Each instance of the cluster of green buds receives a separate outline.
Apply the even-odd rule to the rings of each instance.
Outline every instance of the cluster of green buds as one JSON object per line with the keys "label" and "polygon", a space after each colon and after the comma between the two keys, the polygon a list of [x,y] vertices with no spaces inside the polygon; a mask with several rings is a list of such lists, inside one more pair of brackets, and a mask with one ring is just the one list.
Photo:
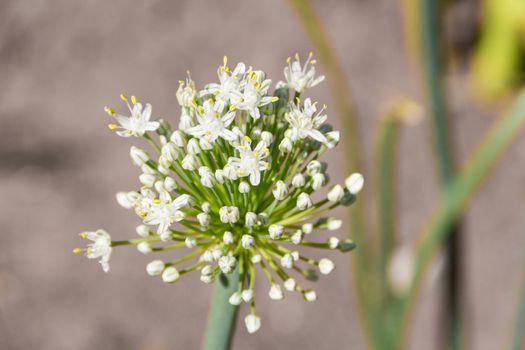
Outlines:
{"label": "cluster of green buds", "polygon": [[334,208],[353,203],[364,182],[363,177],[356,173],[349,176],[343,185],[337,184],[328,189],[327,164],[319,160],[324,153],[338,145],[340,135],[326,122],[325,107],[318,109],[316,103],[309,98],[301,100],[304,90],[320,83],[324,77],[316,77],[312,55],[302,66],[298,57],[289,60],[284,72],[285,80],[278,83],[273,94],[269,93],[271,82],[263,72],[239,63],[233,70],[228,66],[226,56],[218,71],[219,82],[208,84],[199,92],[190,76],[181,82],[176,95],[181,111],[177,129],[172,128],[166,119],[151,120],[152,108],[150,104],[142,105],[135,96],[120,95],[131,115],[120,115],[112,108],[106,107],[106,112],[116,121],[108,126],[120,136],[143,138],[150,151],[133,146],[130,150],[131,161],[141,169],[139,189],[118,193],[116,197],[121,206],[134,210],[142,222],[136,229],[139,238],[115,241],[103,230],[82,233],[81,237],[91,241],[86,249],[76,248],[77,253],[84,252],[88,258],[98,259],[107,273],[113,248],[121,246],[134,246],[145,255],[168,251],[180,252],[170,261],[156,259],[147,264],[146,271],[150,276],[160,276],[165,283],[174,283],[190,272],[197,271],[204,283],[212,283],[221,274],[239,274],[238,290],[229,297],[230,304],[248,303],[251,309],[245,319],[247,330],[252,333],[258,330],[261,322],[256,313],[254,288],[257,267],[261,269],[269,285],[269,297],[274,300],[284,299],[285,291],[301,293],[306,301],[314,301],[317,297],[316,292],[303,286],[299,277],[316,281],[318,273],[329,274],[336,266],[327,257],[317,260],[305,255],[303,247],[346,252],[356,247],[352,241],[328,235],[316,240],[318,231],[337,231],[343,222],[329,215]]}

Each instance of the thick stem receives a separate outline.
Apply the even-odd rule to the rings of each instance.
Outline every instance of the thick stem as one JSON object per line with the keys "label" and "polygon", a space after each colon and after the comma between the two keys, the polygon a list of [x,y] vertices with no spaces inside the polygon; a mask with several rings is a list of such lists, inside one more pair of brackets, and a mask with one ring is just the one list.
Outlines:
{"label": "thick stem", "polygon": [[[428,109],[431,115],[433,143],[436,160],[442,191],[447,191],[454,174],[454,164],[452,154],[451,140],[448,133],[447,123],[446,102],[442,84],[443,71],[442,64],[443,55],[440,40],[440,0],[420,0],[420,21],[422,58]],[[455,350],[460,348],[461,325],[460,317],[461,301],[461,243],[460,226],[458,222],[450,228],[450,233],[444,245],[446,262],[445,268],[444,301],[443,329],[445,333],[447,349]]]}
{"label": "thick stem", "polygon": [[213,297],[205,335],[203,349],[206,350],[226,350],[230,349],[236,322],[238,307],[229,303],[229,297],[238,289],[239,273],[239,269],[237,269],[232,274],[228,275],[220,274],[217,278],[216,286]]}

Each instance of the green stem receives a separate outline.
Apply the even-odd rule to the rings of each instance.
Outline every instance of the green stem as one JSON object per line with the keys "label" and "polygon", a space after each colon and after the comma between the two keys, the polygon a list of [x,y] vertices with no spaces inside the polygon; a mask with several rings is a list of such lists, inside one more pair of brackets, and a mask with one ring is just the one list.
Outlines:
{"label": "green stem", "polygon": [[[421,0],[419,8],[420,14],[419,22],[421,35],[421,46],[427,98],[427,102],[431,116],[433,143],[441,186],[442,190],[446,191],[452,179],[454,172],[454,165],[452,154],[451,140],[448,133],[445,96],[442,84],[443,69],[441,63],[443,56],[440,43],[440,0]],[[446,348],[452,350],[460,349],[461,324],[460,319],[461,284],[460,263],[461,245],[459,223],[450,227],[451,231],[445,243],[446,257],[444,292],[444,309],[443,326],[446,338]]]}
{"label": "green stem", "polygon": [[[361,145],[358,125],[354,110],[350,88],[345,76],[343,67],[338,59],[325,30],[317,14],[310,1],[306,0],[288,0],[291,7],[295,12],[319,56],[319,60],[325,71],[330,90],[334,100],[337,114],[341,124],[342,140],[345,152],[346,170],[348,174],[356,171],[363,172],[362,163],[360,156]],[[362,318],[362,324],[370,325],[364,327],[370,340],[375,336],[370,331],[374,329],[370,319],[370,312],[366,311],[368,307],[366,280],[368,275],[367,270],[370,256],[369,252],[371,248],[365,232],[363,206],[363,198],[350,207],[350,235],[359,247],[353,255],[353,269],[354,287],[356,291],[357,304],[359,308],[359,314]]]}
{"label": "green stem", "polygon": [[229,298],[233,293],[237,291],[239,278],[239,269],[237,268],[232,274],[228,275],[220,274],[217,278],[216,285],[212,301],[203,347],[204,350],[229,350],[231,344],[234,332],[238,307],[229,303]]}
{"label": "green stem", "polygon": [[398,320],[399,328],[399,349],[404,348],[403,343],[406,337],[406,326],[410,312],[413,306],[426,269],[433,256],[448,236],[452,227],[478,187],[503,153],[525,124],[525,89],[523,89],[518,96],[508,112],[503,115],[492,127],[478,147],[476,152],[471,155],[470,160],[455,177],[448,190],[443,196],[435,212],[422,232],[417,246],[414,266],[415,270],[413,280],[406,295],[402,300],[401,315]]}
{"label": "green stem", "polygon": [[524,265],[523,276],[523,280],[520,294],[520,298],[516,318],[514,323],[513,332],[513,336],[511,346],[508,350],[519,350],[524,348],[525,344],[524,336],[525,322],[525,263]]}

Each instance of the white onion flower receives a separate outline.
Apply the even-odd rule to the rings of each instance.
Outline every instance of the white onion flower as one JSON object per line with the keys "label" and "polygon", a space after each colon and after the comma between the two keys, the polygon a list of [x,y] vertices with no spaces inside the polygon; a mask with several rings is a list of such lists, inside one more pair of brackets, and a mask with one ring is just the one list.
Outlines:
{"label": "white onion flower", "polygon": [[[336,185],[327,191],[323,189],[330,178],[322,158],[324,153],[337,145],[340,134],[323,126],[327,118],[324,107],[318,110],[316,102],[306,97],[302,103],[300,96],[306,89],[318,84],[324,77],[316,77],[310,55],[303,67],[298,60],[289,63],[285,70],[286,83],[280,83],[276,91],[272,91],[271,81],[265,73],[239,63],[232,70],[225,60],[218,70],[219,82],[207,84],[200,92],[190,77],[180,83],[176,95],[180,110],[178,121],[151,120],[152,106],[139,104],[135,97],[122,96],[131,113],[130,117],[118,115],[111,107],[105,109],[119,123],[109,125],[122,137],[134,136],[141,138],[151,146],[147,150],[133,146],[130,150],[131,161],[142,171],[135,189],[117,194],[116,199],[121,206],[134,211],[141,222],[136,231],[138,236],[125,240],[115,241],[103,230],[81,234],[90,241],[86,249],[76,248],[75,253],[84,252],[89,259],[98,259],[106,273],[114,247],[135,246],[138,251],[149,256],[162,252],[181,251],[170,259],[169,254],[163,254],[163,260],[152,260],[145,269],[149,276],[160,276],[165,283],[172,283],[197,270],[203,283],[213,283],[220,274],[239,274],[238,290],[227,298],[233,306],[244,302],[250,304],[250,311],[244,320],[249,333],[257,332],[262,322],[255,312],[255,271],[262,268],[271,287],[267,295],[274,300],[284,299],[283,290],[301,294],[306,301],[317,300],[316,292],[304,286],[301,277],[312,280],[317,270],[322,274],[329,274],[336,266],[327,258],[318,260],[310,257],[304,247],[345,252],[355,248],[354,242],[333,236],[327,239],[317,235],[317,230],[338,230],[343,222],[328,215],[336,206],[352,204],[365,183],[361,174],[353,174],[345,182],[345,186]],[[174,130],[170,125],[179,125]]]}

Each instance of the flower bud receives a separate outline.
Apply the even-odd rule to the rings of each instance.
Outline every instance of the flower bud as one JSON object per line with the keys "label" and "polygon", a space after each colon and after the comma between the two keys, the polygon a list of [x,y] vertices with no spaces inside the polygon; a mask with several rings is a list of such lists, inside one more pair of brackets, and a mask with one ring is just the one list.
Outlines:
{"label": "flower bud", "polygon": [[207,227],[210,223],[211,220],[211,216],[209,214],[205,213],[199,213],[197,216],[200,226],[205,227]]}
{"label": "flower bud", "polygon": [[223,273],[227,274],[231,273],[235,269],[237,261],[233,256],[231,256],[225,255],[227,256],[222,256],[218,261],[219,268],[220,268]]}
{"label": "flower bud", "polygon": [[182,163],[182,167],[186,170],[191,170],[189,171],[195,170],[198,165],[197,160],[193,155],[189,154],[188,154],[183,158]]}
{"label": "flower bud", "polygon": [[242,193],[248,193],[250,190],[250,186],[247,182],[243,181],[239,184],[239,192]]}
{"label": "flower bud", "polygon": [[260,326],[261,326],[261,322],[259,317],[253,314],[250,314],[245,317],[245,323],[248,333],[252,334],[259,330]]}
{"label": "flower bud", "polygon": [[232,305],[236,306],[240,305],[241,301],[242,301],[241,294],[238,292],[234,292],[230,297],[229,299],[229,303]]}
{"label": "flower bud", "polygon": [[144,150],[134,146],[133,145],[130,149],[130,156],[132,160],[133,164],[138,165],[136,166],[141,166],[146,163],[149,159],[149,157],[148,153]]}
{"label": "flower bud", "polygon": [[134,201],[132,200],[130,200],[130,196],[128,196],[128,192],[118,192],[116,195],[116,199],[119,205],[121,205],[123,208],[128,209],[132,208],[133,206]]}
{"label": "flower bud", "polygon": [[156,180],[156,178],[154,175],[146,174],[142,174],[139,176],[139,180],[144,186],[149,187],[153,187],[154,184]]}
{"label": "flower bud", "polygon": [[306,301],[312,302],[317,300],[317,296],[315,291],[311,290],[304,292],[304,297]]}
{"label": "flower bud", "polygon": [[209,213],[211,210],[211,206],[209,202],[203,202],[201,205],[201,210],[206,213]]}
{"label": "flower bud", "polygon": [[280,259],[281,265],[286,268],[292,268],[293,266],[294,260],[292,256],[292,255],[287,253]]}
{"label": "flower bud", "polygon": [[143,254],[146,255],[152,252],[152,250],[151,245],[147,242],[140,242],[137,246],[137,250]]}
{"label": "flower bud", "polygon": [[187,150],[188,154],[195,155],[199,154],[201,150],[199,146],[199,144],[198,140],[193,138],[194,139],[190,139],[187,144]]}
{"label": "flower bud", "polygon": [[296,205],[299,210],[304,210],[309,208],[312,206],[312,202],[309,195],[307,193],[303,192],[298,196]]}
{"label": "flower bud", "polygon": [[146,163],[141,166],[141,168],[142,172],[146,174],[155,175],[156,173],[155,169],[154,169],[151,167]]}
{"label": "flower bud", "polygon": [[148,275],[152,276],[156,276],[161,274],[165,267],[165,264],[160,260],[155,260],[147,264],[146,269]]}
{"label": "flower bud", "polygon": [[241,296],[244,301],[244,302],[248,303],[249,302],[253,299],[253,295],[254,293],[252,289],[246,289],[248,290],[243,290]]}
{"label": "flower bud", "polygon": [[345,240],[341,242],[340,242],[338,246],[338,249],[342,252],[347,252],[352,250],[355,249],[356,245],[353,241],[349,240]]}
{"label": "flower bud", "polygon": [[164,188],[168,191],[170,192],[176,189],[177,187],[176,181],[171,177],[167,176],[164,180]]}
{"label": "flower bud", "polygon": [[177,147],[183,147],[185,143],[184,141],[184,137],[181,131],[177,130],[171,134],[170,141],[174,143]]}
{"label": "flower bud", "polygon": [[252,212],[247,212],[245,218],[245,226],[247,227],[251,227],[255,225],[257,221],[257,216],[256,214]]}
{"label": "flower bud", "polygon": [[244,234],[241,239],[241,243],[243,247],[243,248],[248,249],[252,247],[254,245],[255,241],[252,235]]}
{"label": "flower bud", "polygon": [[183,113],[181,115],[178,126],[180,130],[182,130],[184,131],[194,126],[194,121],[192,115],[187,112],[187,109],[183,109]]}
{"label": "flower bud", "polygon": [[306,234],[310,234],[313,230],[313,224],[311,223],[305,223],[304,225],[303,223],[301,230],[302,228],[302,231]]}
{"label": "flower bud", "polygon": [[180,106],[188,108],[192,107],[194,99],[196,95],[195,83],[188,77],[186,80],[186,82],[182,81],[179,82],[179,86],[176,93],[177,100]]}
{"label": "flower bud", "polygon": [[318,173],[321,172],[322,168],[322,165],[320,161],[316,160],[312,160],[307,166],[307,173],[312,176],[313,175]]}
{"label": "flower bud", "polygon": [[185,242],[186,247],[191,249],[192,248],[196,246],[197,242],[197,240],[193,237],[186,237]]}
{"label": "flower bud", "polygon": [[272,300],[281,300],[285,297],[284,296],[283,292],[280,286],[276,284],[273,284],[270,289],[269,291],[269,295]]}
{"label": "flower bud", "polygon": [[319,269],[322,274],[326,275],[333,271],[333,270],[335,267],[334,263],[331,260],[324,258],[319,261],[319,266],[318,264]]}
{"label": "flower bud", "polygon": [[279,150],[283,153],[287,153],[291,151],[292,150],[293,144],[291,140],[289,138],[285,137],[280,143],[279,146]]}
{"label": "flower bud", "polygon": [[260,254],[256,254],[252,256],[251,261],[253,264],[257,264],[261,262],[262,258]]}
{"label": "flower bud", "polygon": [[292,179],[292,186],[296,187],[294,188],[299,188],[305,185],[306,181],[304,176],[301,174],[296,174]]}
{"label": "flower bud", "polygon": [[233,243],[234,242],[233,238],[233,234],[231,232],[227,231],[223,233],[223,242],[228,245]]}
{"label": "flower bud", "polygon": [[339,239],[337,237],[331,236],[333,237],[329,237],[328,241],[328,245],[330,249],[334,249],[338,248],[339,244]]}
{"label": "flower bud", "polygon": [[273,141],[273,136],[270,132],[266,131],[263,131],[261,134],[261,140],[265,142],[267,146],[268,145],[272,145],[271,144]]}
{"label": "flower bud", "polygon": [[327,226],[328,230],[334,231],[339,229],[342,225],[342,220],[337,219],[333,218],[329,218],[327,222]]}
{"label": "flower bud", "polygon": [[172,283],[178,280],[180,276],[180,275],[178,271],[174,266],[170,266],[165,269],[162,274],[162,278],[165,283]]}
{"label": "flower bud", "polygon": [[234,166],[227,164],[223,169],[223,175],[227,178],[231,180],[235,180],[239,177],[238,176],[237,172]]}
{"label": "flower bud", "polygon": [[175,162],[177,160],[178,156],[178,150],[175,144],[171,142],[168,142],[167,144],[162,147],[161,153],[164,158],[171,163]]}
{"label": "flower bud", "polygon": [[340,140],[340,132],[338,131],[332,131],[325,133],[325,138],[326,136],[327,140],[326,144],[329,149],[331,149],[337,146]]}
{"label": "flower bud", "polygon": [[271,224],[273,225],[270,225],[268,230],[269,232],[270,237],[275,240],[280,238],[284,230],[284,227],[281,225],[275,224]]}
{"label": "flower bud", "polygon": [[225,206],[220,208],[219,213],[220,218],[221,222],[226,223],[234,223],[238,221],[239,219],[239,210],[237,207],[233,206]]}
{"label": "flower bud", "polygon": [[257,215],[258,220],[258,224],[261,225],[266,225],[269,221],[269,215],[266,213],[262,212]]}
{"label": "flower bud", "polygon": [[198,171],[201,177],[200,181],[202,185],[209,188],[213,187],[215,179],[214,175],[211,170],[207,167],[205,166],[201,166]]}
{"label": "flower bud", "polygon": [[288,194],[288,190],[286,185],[283,181],[279,180],[276,184],[272,192],[276,200],[283,200],[287,195]]}
{"label": "flower bud", "polygon": [[297,230],[291,237],[291,239],[292,243],[297,245],[300,244],[304,236],[304,234],[301,230]]}
{"label": "flower bud", "polygon": [[344,195],[344,189],[341,185],[337,184],[331,188],[327,195],[327,198],[330,202],[337,203],[343,199]]}
{"label": "flower bud", "polygon": [[150,230],[148,226],[144,225],[140,225],[136,227],[136,231],[139,236],[144,237],[144,238],[149,236],[150,232]]}
{"label": "flower bud", "polygon": [[284,282],[284,286],[286,290],[290,291],[294,291],[296,287],[296,283],[295,279],[291,278],[289,278]]}
{"label": "flower bud", "polygon": [[213,148],[213,144],[206,139],[205,138],[201,138],[200,140],[199,138],[199,143],[201,150],[211,150]]}
{"label": "flower bud", "polygon": [[326,179],[324,174],[320,173],[317,173],[312,176],[312,189],[315,191],[319,190],[322,186],[324,186]]}
{"label": "flower bud", "polygon": [[219,184],[223,184],[224,182],[224,174],[222,170],[221,169],[217,169],[215,172],[215,178]]}
{"label": "flower bud", "polygon": [[355,173],[351,175],[345,180],[345,184],[348,190],[351,194],[355,195],[359,193],[363,187],[364,183],[364,179],[362,175],[358,173]]}

